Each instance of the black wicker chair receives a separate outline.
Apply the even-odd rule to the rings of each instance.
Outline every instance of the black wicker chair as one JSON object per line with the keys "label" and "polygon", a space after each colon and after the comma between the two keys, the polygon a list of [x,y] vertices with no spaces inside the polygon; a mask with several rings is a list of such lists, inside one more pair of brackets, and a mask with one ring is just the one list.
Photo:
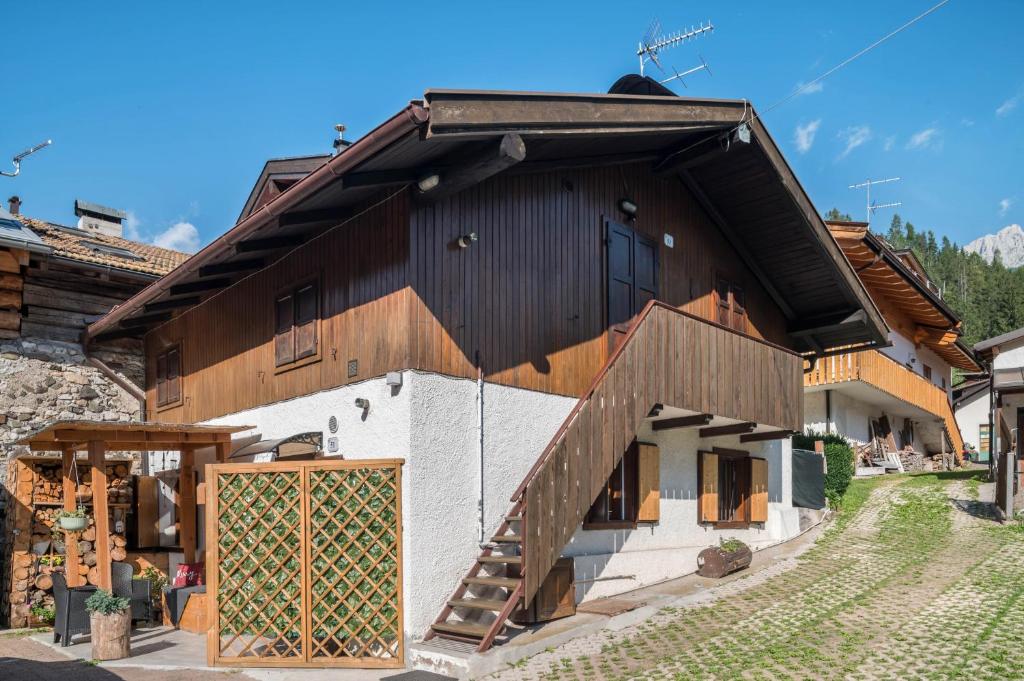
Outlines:
{"label": "black wicker chair", "polygon": [[186,604],[192,593],[206,593],[206,589],[205,585],[198,585],[196,586],[174,587],[164,587],[164,598],[167,610],[167,616],[174,627],[178,627],[180,618],[183,613]]}
{"label": "black wicker chair", "polygon": [[92,586],[86,586],[69,588],[63,574],[54,572],[52,576],[52,580],[55,605],[55,617],[53,639],[54,643],[60,642],[63,648],[71,645],[71,636],[90,632],[90,617],[85,605],[85,600],[97,589]]}
{"label": "black wicker chair", "polygon": [[149,621],[151,617],[151,600],[149,580],[141,580],[133,579],[133,569],[130,563],[114,562],[111,566],[112,591],[113,595],[128,598],[131,603],[131,615],[132,621]]}
{"label": "black wicker chair", "polygon": [[137,621],[150,622],[153,618],[151,587],[151,582],[147,579],[138,578],[132,580],[132,584],[133,594],[131,600],[132,621]]}

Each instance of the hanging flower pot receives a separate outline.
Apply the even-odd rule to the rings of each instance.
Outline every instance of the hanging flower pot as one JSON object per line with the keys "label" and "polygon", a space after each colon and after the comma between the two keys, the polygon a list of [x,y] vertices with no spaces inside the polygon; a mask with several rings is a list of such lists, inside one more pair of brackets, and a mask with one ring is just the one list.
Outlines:
{"label": "hanging flower pot", "polygon": [[63,530],[71,532],[82,531],[88,526],[88,517],[84,509],[80,507],[73,511],[62,511],[58,516],[58,524]]}

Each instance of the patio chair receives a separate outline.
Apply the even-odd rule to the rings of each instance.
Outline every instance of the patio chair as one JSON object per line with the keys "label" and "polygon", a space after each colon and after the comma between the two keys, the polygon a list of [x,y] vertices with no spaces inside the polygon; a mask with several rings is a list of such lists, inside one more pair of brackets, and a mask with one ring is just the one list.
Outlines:
{"label": "patio chair", "polygon": [[164,595],[167,611],[167,616],[173,626],[178,628],[181,616],[184,611],[189,598],[193,594],[206,594],[206,585],[191,586],[173,587],[168,586],[164,587]]}
{"label": "patio chair", "polygon": [[133,568],[131,564],[119,562],[114,562],[111,566],[112,592],[115,596],[129,598],[131,605],[131,617],[133,622],[143,620],[148,622],[151,617],[151,600],[149,588],[149,580],[141,580],[133,579]]}
{"label": "patio chair", "polygon": [[62,647],[70,646],[72,635],[90,632],[90,616],[85,607],[85,601],[97,588],[93,586],[68,587],[64,575],[55,571],[52,575],[52,582],[55,604],[55,617],[53,637],[53,643],[60,642]]}

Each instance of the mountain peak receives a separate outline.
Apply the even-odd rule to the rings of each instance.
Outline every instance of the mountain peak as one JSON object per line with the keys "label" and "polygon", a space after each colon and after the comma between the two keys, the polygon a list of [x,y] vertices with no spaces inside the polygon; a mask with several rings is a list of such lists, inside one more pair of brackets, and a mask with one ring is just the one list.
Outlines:
{"label": "mountain peak", "polygon": [[1003,263],[1008,267],[1017,267],[1024,264],[1024,228],[1019,224],[1014,223],[1003,228],[995,234],[989,234],[974,240],[964,246],[964,251],[979,253],[987,262],[991,263],[998,249]]}

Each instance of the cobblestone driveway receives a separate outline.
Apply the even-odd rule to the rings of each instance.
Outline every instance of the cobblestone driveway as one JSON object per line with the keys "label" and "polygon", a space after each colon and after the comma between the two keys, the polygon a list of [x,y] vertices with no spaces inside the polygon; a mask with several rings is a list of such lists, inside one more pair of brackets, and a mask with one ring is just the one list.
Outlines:
{"label": "cobblestone driveway", "polygon": [[966,474],[927,474],[854,483],[839,522],[789,570],[766,579],[740,579],[720,588],[713,603],[700,608],[666,609],[637,627],[580,638],[491,677],[495,679],[794,679],[1024,679],[1024,531],[1019,527],[998,527],[988,515],[990,507],[977,501],[979,485]]}

